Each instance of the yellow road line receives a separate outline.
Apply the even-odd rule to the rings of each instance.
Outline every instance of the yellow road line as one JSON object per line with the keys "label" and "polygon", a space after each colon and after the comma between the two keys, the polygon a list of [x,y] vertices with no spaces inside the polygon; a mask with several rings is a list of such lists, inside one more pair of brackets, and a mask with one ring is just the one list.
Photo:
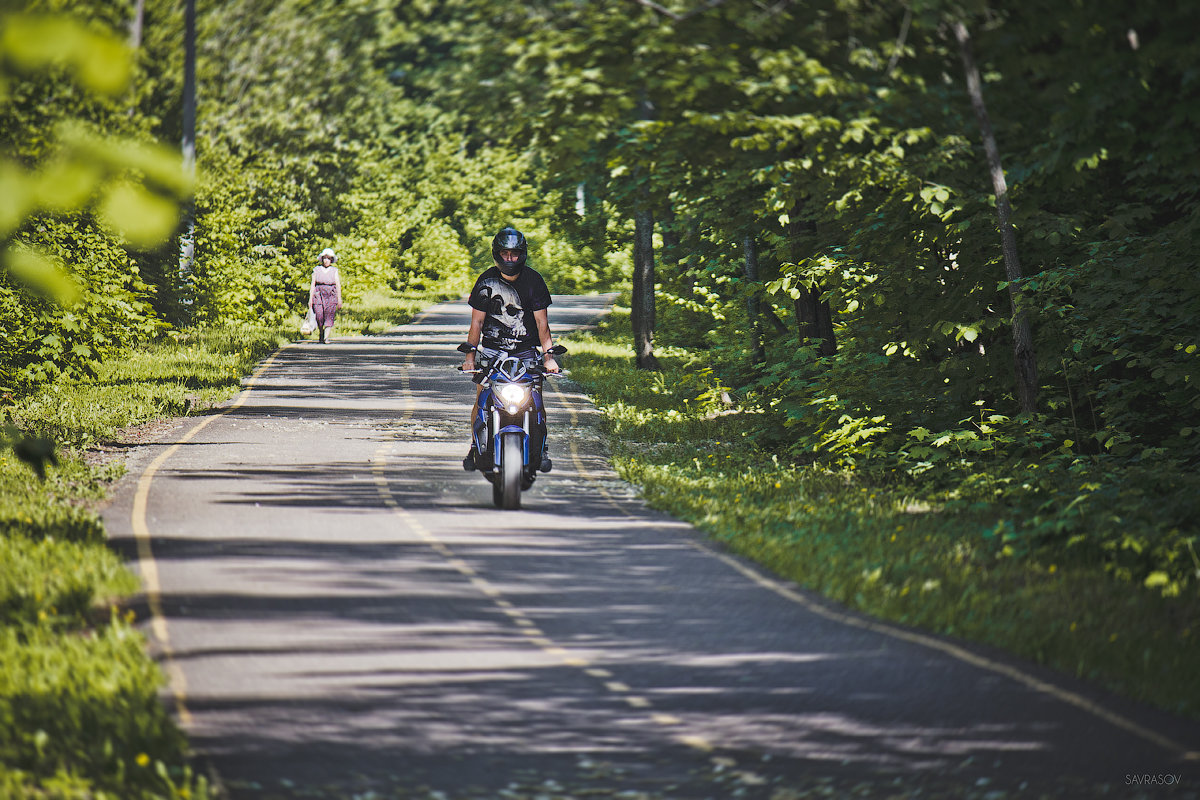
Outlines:
{"label": "yellow road line", "polygon": [[192,723],[192,717],[187,706],[187,682],[185,674],[175,659],[166,619],[162,606],[162,592],[158,569],[153,553],[151,532],[147,523],[147,511],[151,486],[155,476],[169,458],[215,420],[230,413],[244,404],[258,379],[271,365],[278,354],[292,344],[288,342],[263,362],[247,381],[243,389],[232,404],[220,412],[206,417],[188,431],[174,444],[154,458],[140,476],[136,487],[131,514],[131,525],[137,548],[139,572],[142,576],[145,594],[150,614],[150,627],[163,655],[164,667],[181,724],[186,727]]}
{"label": "yellow road line", "polygon": [[[905,630],[877,620],[861,618],[837,611],[813,601],[794,589],[766,576],[736,559],[692,539],[686,539],[691,546],[721,561],[762,587],[803,607],[807,610],[829,620],[864,629],[941,652],[955,659],[1014,680],[1037,692],[1053,697],[1088,713],[1159,747],[1178,753],[1186,761],[1200,761],[1200,752],[1192,750],[1168,737],[1139,724],[1076,693],[1044,681],[1017,668],[971,652],[960,646],[926,635]],[[631,518],[637,516],[611,495],[604,485],[585,468],[573,440],[571,446],[572,458],[581,475],[594,486],[609,504],[619,512]],[[578,424],[578,414],[567,396],[556,385],[555,392],[568,410],[573,428]]]}
{"label": "yellow road line", "polygon": [[[515,624],[528,641],[564,665],[583,670],[590,676],[598,678],[613,678],[612,673],[602,669],[591,668],[588,660],[573,654],[547,637],[527,615],[502,596],[502,592],[463,560],[454,554],[453,550],[425,528],[414,515],[398,503],[387,481],[385,469],[392,444],[382,444],[373,455],[372,472],[377,489],[386,506],[401,519],[403,524],[465,577]],[[400,374],[401,394],[405,402],[399,418],[403,423],[413,415],[411,386],[409,374],[413,361],[411,353],[405,360]],[[652,703],[646,698],[629,694],[632,690],[628,685],[615,681],[607,681],[603,684],[608,691],[623,695],[622,700],[633,709],[649,709]],[[678,741],[706,752],[714,749],[700,737],[677,737]],[[679,718],[660,714],[649,718],[661,725],[681,725]],[[578,451],[572,442],[572,457],[581,473],[587,474],[580,462]],[[568,406],[574,424],[577,417],[574,409]]]}

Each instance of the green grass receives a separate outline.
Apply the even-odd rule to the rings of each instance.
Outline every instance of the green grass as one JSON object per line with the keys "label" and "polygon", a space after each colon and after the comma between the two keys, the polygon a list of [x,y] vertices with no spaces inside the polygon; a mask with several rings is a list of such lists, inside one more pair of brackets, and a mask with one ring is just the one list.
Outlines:
{"label": "green grass", "polygon": [[[49,466],[43,481],[9,449],[0,450],[0,797],[76,800],[147,800],[160,797],[199,800],[215,796],[205,779],[192,773],[187,760],[187,743],[159,699],[164,677],[146,652],[146,643],[126,605],[141,584],[107,543],[96,507],[125,468],[120,462],[95,459],[96,449],[133,437],[136,426],[164,418],[196,413],[226,401],[239,392],[241,379],[280,345],[300,335],[296,329],[225,325],[187,330],[133,350],[123,358],[105,363],[92,380],[57,382],[6,407],[7,416],[24,434],[52,438],[57,446],[57,464]],[[406,321],[439,295],[391,296],[375,292],[358,305],[342,310],[343,330],[381,331]]]}
{"label": "green grass", "polygon": [[60,446],[75,449],[85,448],[117,438],[122,429],[156,419],[193,413],[211,407],[229,398],[238,390],[240,380],[255,364],[293,336],[290,329],[241,326],[223,326],[190,330],[153,343],[100,366],[95,379],[57,382],[18,402],[9,412],[14,422],[25,432],[54,439]]}
{"label": "green grass", "polygon": [[852,470],[797,463],[755,445],[762,415],[737,409],[721,398],[721,388],[686,350],[660,349],[661,374],[634,369],[626,317],[618,315],[596,332],[571,336],[570,370],[606,414],[616,466],[624,478],[641,485],[650,504],[692,522],[734,550],[835,601],[891,621],[995,646],[1177,713],[1200,717],[1200,683],[1194,679],[1200,660],[1199,602],[1192,592],[1172,598],[1115,577],[1100,564],[1087,562],[1074,551],[1041,550],[1017,557],[996,546],[995,529],[1003,512],[983,504],[950,503],[922,491],[920,485],[894,482],[884,485]]}

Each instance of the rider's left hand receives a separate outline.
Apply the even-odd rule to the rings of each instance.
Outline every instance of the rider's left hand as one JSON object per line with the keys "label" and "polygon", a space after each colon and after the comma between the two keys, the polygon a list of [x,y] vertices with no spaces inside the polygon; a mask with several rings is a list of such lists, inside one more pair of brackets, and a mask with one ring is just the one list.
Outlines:
{"label": "rider's left hand", "polygon": [[549,373],[556,374],[561,372],[561,368],[554,359],[552,356],[546,356],[544,360],[544,369]]}

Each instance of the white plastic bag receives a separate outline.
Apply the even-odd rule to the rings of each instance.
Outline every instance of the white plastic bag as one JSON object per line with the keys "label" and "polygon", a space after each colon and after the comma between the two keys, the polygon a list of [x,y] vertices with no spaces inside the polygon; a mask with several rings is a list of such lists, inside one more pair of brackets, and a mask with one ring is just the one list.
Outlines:
{"label": "white plastic bag", "polygon": [[308,310],[307,315],[301,326],[300,331],[303,335],[308,335],[313,333],[316,329],[317,325],[314,310],[310,307]]}

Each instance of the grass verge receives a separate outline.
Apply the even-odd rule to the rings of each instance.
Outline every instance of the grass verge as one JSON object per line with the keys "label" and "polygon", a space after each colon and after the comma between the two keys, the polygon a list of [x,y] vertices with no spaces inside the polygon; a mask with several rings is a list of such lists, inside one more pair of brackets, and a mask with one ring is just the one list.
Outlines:
{"label": "grass verge", "polygon": [[616,467],[623,477],[642,486],[646,499],[654,506],[693,523],[735,551],[812,590],[848,606],[891,621],[998,647],[1178,714],[1200,716],[1198,601],[1194,596],[1168,597],[1113,577],[1101,565],[1085,563],[1071,552],[1041,551],[1019,559],[998,551],[988,539],[1002,512],[989,506],[946,502],[914,485],[880,485],[853,471],[795,464],[756,445],[753,433],[762,418],[729,405],[707,371],[685,349],[659,349],[662,372],[639,371],[633,365],[627,315],[616,314],[596,332],[572,335],[570,371],[606,414]]}
{"label": "grass verge", "polygon": [[[241,378],[284,342],[299,335],[296,328],[220,326],[187,330],[137,349],[102,366],[93,380],[53,383],[5,408],[9,420],[27,435],[54,439],[58,457],[42,481],[8,449],[0,451],[0,797],[92,800],[207,799],[215,794],[204,777],[193,774],[187,762],[187,743],[159,699],[164,676],[147,654],[145,641],[124,601],[140,589],[138,580],[108,546],[97,508],[110,484],[123,474],[123,463],[94,458],[97,449],[138,440],[137,426],[160,419],[196,413],[224,402],[239,391]],[[393,297],[376,292],[341,314],[342,332],[379,332],[411,319],[419,309],[440,298],[436,293]]]}

